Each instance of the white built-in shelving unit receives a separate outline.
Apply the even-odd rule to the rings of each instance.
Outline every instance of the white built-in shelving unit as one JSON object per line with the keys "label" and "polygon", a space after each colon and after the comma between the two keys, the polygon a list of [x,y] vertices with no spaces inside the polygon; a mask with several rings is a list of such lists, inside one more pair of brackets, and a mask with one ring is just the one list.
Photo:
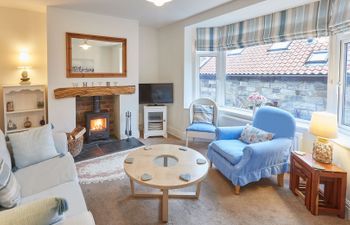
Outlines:
{"label": "white built-in shelving unit", "polygon": [[[3,98],[4,118],[4,122],[5,134],[7,134],[24,131],[33,128],[41,126],[39,122],[43,119],[47,122],[46,113],[46,106],[45,85],[4,85],[3,88]],[[24,126],[27,116],[32,124],[30,128],[25,128]],[[15,129],[9,129],[8,125],[10,120],[15,124],[17,128]],[[9,103],[13,106],[11,110],[9,110]]]}

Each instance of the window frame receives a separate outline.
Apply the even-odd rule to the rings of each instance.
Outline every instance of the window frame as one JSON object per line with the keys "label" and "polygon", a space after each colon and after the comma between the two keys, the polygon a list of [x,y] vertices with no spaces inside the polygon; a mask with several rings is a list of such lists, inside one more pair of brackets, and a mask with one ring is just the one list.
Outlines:
{"label": "window frame", "polygon": [[[226,87],[225,83],[226,75],[226,51],[198,51],[200,52],[194,51],[195,57],[195,88],[194,86],[195,92],[195,98],[200,98],[199,75],[199,61],[200,63],[199,57],[210,57],[217,56],[216,64],[217,68],[216,98],[215,100],[217,104],[221,109],[225,109],[227,111],[231,111],[238,115],[238,114],[242,114],[242,118],[248,116],[252,114],[253,110],[236,107],[230,106],[225,106],[225,97]],[[331,61],[330,56],[332,52],[334,52],[333,46],[330,42],[333,40],[333,36],[329,36],[328,57],[329,68],[327,82],[327,97],[326,111],[330,111],[328,107],[333,100],[339,97],[333,98],[329,98],[330,93],[329,89],[330,83],[333,83],[333,81],[337,75],[335,73],[331,73]],[[297,122],[304,125],[309,124],[309,120],[299,119],[301,118],[296,118]],[[291,41],[288,46],[289,49]],[[282,51],[281,49],[277,51]]]}
{"label": "window frame", "polygon": [[345,75],[346,71],[346,67],[345,60],[347,59],[346,54],[347,54],[345,44],[349,44],[350,47],[350,33],[347,34],[339,36],[337,43],[339,56],[340,57],[339,62],[339,75],[337,84],[338,88],[338,108],[337,106],[338,112],[337,111],[338,117],[338,128],[345,133],[350,134],[350,126],[343,124],[343,112],[345,105],[345,99],[346,79]]}
{"label": "window frame", "polygon": [[[219,52],[215,51],[201,51],[194,54],[196,54],[195,67],[195,77],[194,82],[195,80],[195,99],[200,98],[200,73],[199,75],[200,69],[200,58],[203,57],[216,57],[216,77],[218,74],[218,64],[219,58],[218,56]],[[216,101],[218,101],[218,94],[216,90],[215,102]]]}

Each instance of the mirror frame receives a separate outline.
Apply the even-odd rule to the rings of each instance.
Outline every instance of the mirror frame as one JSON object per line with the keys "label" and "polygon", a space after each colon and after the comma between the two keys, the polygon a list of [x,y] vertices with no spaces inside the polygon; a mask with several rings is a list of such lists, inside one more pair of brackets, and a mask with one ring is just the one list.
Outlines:
{"label": "mirror frame", "polygon": [[[90,78],[113,77],[127,77],[127,39],[125,38],[108,37],[106,36],[91,35],[75,33],[68,33],[67,31],[66,36],[66,77],[69,78]],[[77,38],[81,39],[94,40],[102,41],[115,42],[122,43],[122,73],[76,73],[72,72],[72,48],[71,46],[72,42],[72,38]]]}

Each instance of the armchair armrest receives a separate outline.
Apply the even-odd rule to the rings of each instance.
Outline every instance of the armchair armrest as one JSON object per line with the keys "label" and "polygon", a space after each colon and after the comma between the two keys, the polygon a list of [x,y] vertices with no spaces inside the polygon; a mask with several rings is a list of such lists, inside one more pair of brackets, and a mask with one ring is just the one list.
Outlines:
{"label": "armchair armrest", "polygon": [[216,140],[223,140],[238,139],[240,136],[243,130],[244,126],[236,126],[234,127],[217,127],[216,130]]}
{"label": "armchair armrest", "polygon": [[56,132],[58,133],[53,132],[53,136],[55,147],[58,153],[65,154],[68,152],[68,146],[67,137],[65,133],[61,132]]}
{"label": "armchair armrest", "polygon": [[237,166],[241,168],[249,162],[249,166],[248,170],[255,170],[276,165],[287,162],[289,158],[292,145],[292,140],[285,138],[277,138],[270,141],[256,143],[248,145],[243,149],[243,157]]}

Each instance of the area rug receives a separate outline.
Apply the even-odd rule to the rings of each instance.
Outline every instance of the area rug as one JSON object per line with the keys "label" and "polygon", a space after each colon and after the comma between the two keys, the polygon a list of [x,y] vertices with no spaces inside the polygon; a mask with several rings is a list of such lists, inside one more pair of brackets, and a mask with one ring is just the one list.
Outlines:
{"label": "area rug", "polygon": [[78,162],[76,164],[77,171],[80,183],[82,184],[101,183],[107,181],[120,180],[126,177],[125,171],[124,173],[123,163],[125,159],[130,152],[135,150],[136,148],[130,150],[119,152],[107,155],[96,158]]}

